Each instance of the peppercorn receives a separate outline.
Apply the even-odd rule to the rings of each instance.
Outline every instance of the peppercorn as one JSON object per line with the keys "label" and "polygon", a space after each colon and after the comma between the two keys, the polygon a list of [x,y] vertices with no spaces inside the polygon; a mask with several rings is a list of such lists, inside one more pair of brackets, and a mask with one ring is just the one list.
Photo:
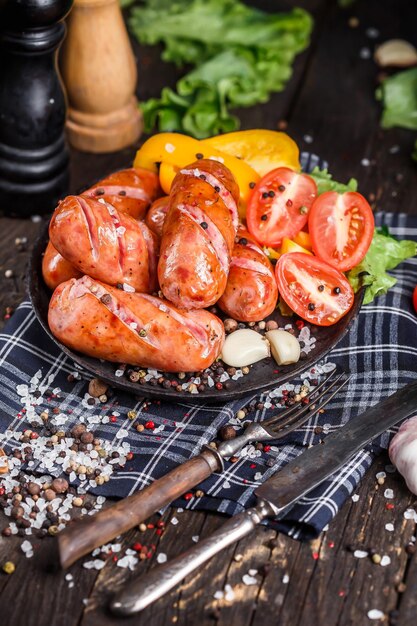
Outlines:
{"label": "peppercorn", "polygon": [[60,494],[65,493],[68,489],[69,484],[67,480],[63,478],[57,478],[55,479],[54,479],[51,485],[51,489],[56,493]]}
{"label": "peppercorn", "polygon": [[234,332],[238,327],[238,322],[235,320],[231,318],[226,318],[223,323],[224,325],[225,332],[228,333]]}
{"label": "peppercorn", "polygon": [[315,306],[314,303],[309,303],[308,306],[308,310],[313,311],[315,310]]}
{"label": "peppercorn", "polygon": [[83,433],[82,432],[80,439],[83,444],[90,444],[93,442],[94,438],[93,432],[87,431]]}
{"label": "peppercorn", "polygon": [[198,159],[199,160],[204,158],[204,155],[201,153],[196,153],[196,159]]}
{"label": "peppercorn", "polygon": [[93,378],[89,383],[88,389],[88,393],[92,396],[98,398],[102,395],[105,394],[108,388],[108,385],[98,378]]}
{"label": "peppercorn", "polygon": [[3,564],[2,569],[5,573],[9,575],[13,574],[16,568],[14,563],[10,561],[8,561]]}
{"label": "peppercorn", "polygon": [[232,425],[227,425],[223,426],[219,429],[218,434],[219,438],[224,441],[230,440],[236,437],[236,432]]}
{"label": "peppercorn", "polygon": [[282,192],[285,191],[285,186],[282,184],[278,186],[278,190]]}
{"label": "peppercorn", "polygon": [[252,189],[256,186],[256,183],[251,181],[250,183],[249,181],[249,188]]}
{"label": "peppercorn", "polygon": [[268,217],[267,214],[263,214],[260,219],[263,221],[266,221]]}

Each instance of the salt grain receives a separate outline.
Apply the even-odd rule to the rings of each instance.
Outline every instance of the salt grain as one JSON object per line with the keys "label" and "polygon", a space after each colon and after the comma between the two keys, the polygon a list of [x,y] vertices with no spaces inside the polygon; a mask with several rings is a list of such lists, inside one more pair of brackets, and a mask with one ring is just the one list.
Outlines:
{"label": "salt grain", "polygon": [[391,558],[389,556],[385,555],[384,555],[381,560],[380,564],[383,568],[391,563]]}
{"label": "salt grain", "polygon": [[353,502],[357,502],[359,499],[359,495],[357,494],[353,494],[351,498]]}
{"label": "salt grain", "polygon": [[385,529],[389,532],[393,532],[394,530],[394,525],[392,523],[389,523],[385,524]]}
{"label": "salt grain", "polygon": [[157,562],[161,564],[166,562],[167,560],[167,555],[164,553],[159,553],[157,556]]}
{"label": "salt grain", "polygon": [[387,499],[393,499],[394,497],[394,493],[392,489],[386,489],[384,492],[384,497]]}
{"label": "salt grain", "polygon": [[382,619],[384,617],[384,613],[381,610],[377,609],[370,609],[372,610],[368,611],[367,615],[369,619],[374,620]]}
{"label": "salt grain", "polygon": [[249,586],[257,584],[257,579],[254,577],[248,574],[244,574],[242,578],[242,582],[246,585]]}
{"label": "salt grain", "polygon": [[359,550],[355,550],[353,554],[354,556],[355,557],[359,559],[365,558],[368,556],[368,552],[366,551]]}

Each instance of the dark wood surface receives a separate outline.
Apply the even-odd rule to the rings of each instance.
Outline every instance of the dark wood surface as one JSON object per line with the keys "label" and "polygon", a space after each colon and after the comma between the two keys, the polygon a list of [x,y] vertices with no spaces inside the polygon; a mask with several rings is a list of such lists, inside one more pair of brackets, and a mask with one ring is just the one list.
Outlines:
{"label": "dark wood surface", "polygon": [[[314,542],[301,544],[263,527],[220,555],[170,594],[136,618],[117,621],[106,612],[105,605],[114,589],[132,574],[110,562],[99,572],[75,566],[71,569],[76,582],[70,590],[63,574],[46,574],[39,565],[41,550],[27,560],[19,548],[20,540],[0,537],[0,564],[11,559],[17,566],[13,576],[0,575],[0,620],[3,625],[26,626],[102,626],[118,623],[159,626],[175,623],[179,625],[259,626],[278,624],[285,626],[359,626],[372,623],[366,615],[370,609],[380,609],[386,616],[379,623],[415,626],[417,617],[417,556],[407,554],[404,548],[416,532],[415,523],[402,517],[406,507],[417,505],[417,499],[408,492],[398,474],[388,474],[384,487],[377,484],[374,475],[388,463],[386,455],[377,460],[358,489],[359,501],[348,500],[326,532]],[[297,59],[294,74],[285,92],[274,96],[267,104],[240,111],[244,127],[276,128],[279,121],[286,120],[289,132],[301,146],[327,158],[335,177],[343,180],[355,175],[362,191],[378,209],[417,213],[417,167],[410,159],[415,133],[399,130],[382,131],[379,126],[380,106],[373,98],[379,72],[373,61],[360,58],[363,47],[372,51],[376,41],[366,35],[367,28],[376,28],[380,32],[377,42],[401,36],[417,45],[417,4],[411,0],[358,0],[349,10],[341,10],[335,0],[301,0],[297,3],[313,11],[316,21],[311,47]],[[15,307],[23,298],[27,253],[40,227],[38,222],[0,218],[0,309],[3,318],[6,307]],[[207,536],[224,521],[219,515],[183,511],[178,525],[167,524],[167,532],[159,539],[153,530],[129,532],[123,540],[126,546],[135,541],[156,543],[170,558],[192,544],[192,535]],[[134,148],[116,154],[95,156],[72,152],[72,192],[117,168],[131,163]],[[139,65],[139,98],[157,95],[164,84],[174,85],[179,70],[159,62],[158,49],[135,47]],[[352,556],[351,545],[391,556],[392,563],[386,568]],[[233,585],[236,596],[234,602],[218,601],[212,596],[227,583]],[[259,570],[257,585],[244,586],[242,576],[252,568]],[[395,491],[394,510],[387,510],[383,493],[387,486]],[[257,2],[266,8],[290,8],[295,2]],[[28,237],[28,249],[20,252],[15,245],[15,238]],[[143,572],[154,565],[155,558],[141,563],[136,571]],[[359,19],[359,27],[351,28],[347,22],[352,15]],[[395,532],[385,531],[386,522],[394,523]],[[12,268],[14,276],[6,280],[3,272]],[[370,160],[370,166],[360,164],[363,158]],[[283,583],[283,574],[289,574],[289,583]],[[233,559],[238,553],[244,556],[240,562]],[[175,513],[170,511],[163,517],[167,520]],[[307,144],[305,136],[314,138]],[[0,517],[0,528],[6,524]]]}

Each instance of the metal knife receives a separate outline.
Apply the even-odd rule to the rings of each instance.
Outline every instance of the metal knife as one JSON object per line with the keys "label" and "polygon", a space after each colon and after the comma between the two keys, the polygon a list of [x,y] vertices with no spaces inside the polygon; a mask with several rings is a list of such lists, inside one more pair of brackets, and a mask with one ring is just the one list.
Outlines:
{"label": "metal knife", "polygon": [[417,379],[360,415],[352,419],[344,426],[326,437],[323,445],[317,445],[305,451],[255,490],[258,501],[257,505],[231,518],[216,532],[173,560],[152,569],[148,574],[132,580],[115,596],[110,605],[113,613],[126,616],[139,612],[161,597],[179,583],[188,575],[226,547],[247,535],[267,517],[279,517],[286,513],[297,500],[317,486],[341,467],[355,454],[379,435],[403,419],[410,416],[417,408]]}

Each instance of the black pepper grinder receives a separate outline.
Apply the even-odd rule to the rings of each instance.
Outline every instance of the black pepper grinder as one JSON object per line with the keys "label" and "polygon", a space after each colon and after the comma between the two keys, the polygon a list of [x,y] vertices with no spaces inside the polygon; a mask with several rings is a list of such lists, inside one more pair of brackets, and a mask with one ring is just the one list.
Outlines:
{"label": "black pepper grinder", "polygon": [[57,51],[65,35],[65,26],[62,21],[71,8],[73,0],[0,0],[0,213],[22,217],[50,212],[67,192],[69,155],[64,136],[64,128],[66,112],[66,100],[57,66]]}

